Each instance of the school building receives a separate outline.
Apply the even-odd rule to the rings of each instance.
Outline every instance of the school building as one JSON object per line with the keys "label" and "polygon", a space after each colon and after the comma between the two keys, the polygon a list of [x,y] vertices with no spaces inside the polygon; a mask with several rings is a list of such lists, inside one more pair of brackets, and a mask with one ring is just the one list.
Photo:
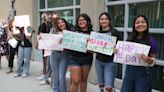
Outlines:
{"label": "school building", "polygon": [[[122,32],[123,39],[126,40],[128,36],[128,34],[132,32],[132,27],[133,21],[135,17],[136,16],[141,14],[146,16],[148,18],[150,29],[150,33],[156,38],[158,42],[159,50],[157,65],[154,67],[153,72],[153,89],[159,91],[164,92],[164,40],[163,42],[164,36],[164,0],[15,0],[15,10],[16,15],[29,15],[30,17],[30,22],[32,26],[35,30],[37,35],[37,33],[38,27],[40,23],[40,17],[42,13],[46,11],[49,12],[55,12],[61,17],[65,18],[68,22],[73,23],[75,23],[75,20],[80,13],[86,13],[91,17],[92,23],[94,27],[94,31],[98,29],[98,17],[101,13],[105,11],[109,13],[111,16],[112,21],[112,25],[120,31]],[[1,6],[0,11],[0,18],[3,19],[7,19],[9,12],[11,0],[1,0],[0,5]],[[125,65],[119,64],[118,75],[115,83],[117,88],[120,88],[121,86],[122,81],[125,69]],[[90,82],[94,84],[98,83],[97,82],[96,74],[94,64],[93,65],[92,70],[90,74],[89,81]],[[37,54],[36,56],[37,51],[33,48],[33,55],[32,60],[36,60],[39,58]],[[33,41],[34,46],[36,43],[36,37],[34,34]]]}

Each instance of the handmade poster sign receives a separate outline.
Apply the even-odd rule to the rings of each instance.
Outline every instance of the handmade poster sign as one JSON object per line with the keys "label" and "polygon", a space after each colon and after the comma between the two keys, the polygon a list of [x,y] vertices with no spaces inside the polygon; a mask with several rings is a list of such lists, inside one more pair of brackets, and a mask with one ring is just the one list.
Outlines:
{"label": "handmade poster sign", "polygon": [[62,35],[60,34],[51,34],[41,33],[40,36],[38,46],[39,49],[51,49],[52,50],[63,51],[62,44],[61,43]]}
{"label": "handmade poster sign", "polygon": [[14,19],[13,26],[14,24],[13,30],[14,28],[13,34],[19,34],[20,33],[19,29],[20,27],[24,27],[26,37],[27,36],[31,36],[31,35],[30,31],[29,33],[27,29],[30,25],[30,22],[29,15],[21,15],[19,16],[15,16]]}
{"label": "handmade poster sign", "polygon": [[118,41],[116,47],[117,50],[118,48],[118,52],[114,55],[114,62],[125,64],[137,66],[144,66],[148,65],[144,62],[143,61],[141,58],[141,54],[143,54],[147,56],[149,52],[150,48],[150,46],[142,44],[132,42]]}
{"label": "handmade poster sign", "polygon": [[50,49],[45,49],[44,51],[44,55],[42,56],[46,57],[51,55],[52,50]]}
{"label": "handmade poster sign", "polygon": [[67,31],[69,30],[65,30],[63,31],[62,40],[62,47],[68,49],[81,52],[86,52],[87,50],[87,40],[89,39],[89,35],[75,32]]}
{"label": "handmade poster sign", "polygon": [[112,55],[113,54],[113,50],[115,43],[116,45],[116,40],[117,38],[116,37],[105,34],[95,32],[91,32],[90,38],[88,42],[87,49],[92,51],[108,55]]}

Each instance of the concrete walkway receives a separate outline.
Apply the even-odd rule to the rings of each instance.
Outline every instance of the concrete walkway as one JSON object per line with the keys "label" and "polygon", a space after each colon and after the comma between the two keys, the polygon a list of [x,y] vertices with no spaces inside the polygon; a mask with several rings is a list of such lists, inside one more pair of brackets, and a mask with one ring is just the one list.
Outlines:
{"label": "concrete walkway", "polygon": [[[7,74],[6,73],[8,70],[8,63],[5,57],[2,57],[1,64],[2,62],[2,69],[0,69],[0,92],[51,92],[50,86],[48,85],[44,85],[40,86],[39,83],[40,82],[35,79],[41,74],[38,73],[41,73],[42,66],[41,62],[37,62],[31,61],[30,72],[30,73],[29,77],[25,78],[20,77],[16,78],[13,77],[15,73]],[[15,61],[14,68],[14,73],[15,71],[16,63]]]}
{"label": "concrete walkway", "polygon": [[[5,57],[2,57],[1,64],[2,62],[2,69],[0,69],[0,92],[52,92],[51,89],[50,85],[39,85],[39,82],[41,81],[36,80],[37,77],[41,75],[42,67],[42,62],[32,61],[31,61],[29,77],[25,78],[20,77],[16,78],[13,77],[15,73],[7,74],[6,73],[8,70],[8,63]],[[95,85],[88,83],[88,85],[87,92],[99,92],[99,89],[97,85]],[[15,71],[16,63],[17,63],[15,59],[14,66],[14,73]],[[119,92],[118,90],[115,92]]]}

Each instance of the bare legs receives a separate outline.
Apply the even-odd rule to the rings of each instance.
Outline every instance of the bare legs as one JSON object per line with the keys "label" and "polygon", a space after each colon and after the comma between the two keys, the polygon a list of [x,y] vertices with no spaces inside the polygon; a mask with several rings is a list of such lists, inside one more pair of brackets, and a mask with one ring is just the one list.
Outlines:
{"label": "bare legs", "polygon": [[79,84],[80,86],[80,92],[86,92],[87,86],[87,79],[89,74],[90,68],[91,67],[85,66],[80,67],[78,66],[70,66],[71,75],[71,79],[70,92],[77,92],[78,90]]}

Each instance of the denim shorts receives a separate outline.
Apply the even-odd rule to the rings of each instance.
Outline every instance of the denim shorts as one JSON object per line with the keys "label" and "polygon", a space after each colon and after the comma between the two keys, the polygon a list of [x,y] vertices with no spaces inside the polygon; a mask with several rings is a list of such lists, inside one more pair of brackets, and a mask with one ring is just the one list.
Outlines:
{"label": "denim shorts", "polygon": [[92,65],[93,58],[76,58],[68,57],[69,62],[69,66],[77,66],[82,67],[83,66],[87,66],[91,67]]}

